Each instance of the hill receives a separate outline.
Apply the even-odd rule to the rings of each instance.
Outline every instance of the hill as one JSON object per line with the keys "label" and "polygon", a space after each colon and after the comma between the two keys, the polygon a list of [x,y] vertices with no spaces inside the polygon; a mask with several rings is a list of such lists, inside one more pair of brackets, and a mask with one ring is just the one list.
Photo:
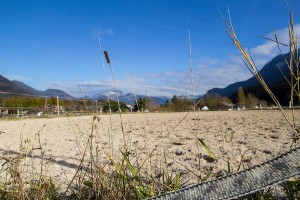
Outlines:
{"label": "hill", "polygon": [[11,81],[3,76],[1,74],[0,77],[0,91],[2,92],[15,93],[19,93],[34,94],[29,91],[26,91],[23,87],[19,87],[19,85],[18,85],[12,81]]}
{"label": "hill", "polygon": [[11,95],[14,94],[14,95],[19,94],[24,94],[42,96],[50,96],[48,97],[54,96],[58,96],[63,99],[76,99],[62,90],[52,89],[48,89],[44,91],[40,91],[33,88],[27,85],[22,82],[18,81],[11,81],[3,76],[1,74],[0,77],[0,92],[10,93]]}
{"label": "hill", "polygon": [[58,96],[63,99],[75,99],[74,97],[65,92],[61,90],[55,89],[48,89],[43,92],[44,96]]}
{"label": "hill", "polygon": [[[260,71],[260,73],[268,85],[272,85],[283,80],[284,78],[282,74],[278,68],[280,68],[285,75],[289,74],[289,70],[282,56],[283,55],[278,55],[265,65],[264,66]],[[240,85],[243,89],[251,87],[255,87],[259,85],[259,84],[255,77],[253,76],[247,80],[238,82],[231,84],[224,88],[214,88],[208,91],[208,94],[219,94],[222,96],[230,97],[235,93],[236,93]],[[285,54],[286,57],[289,58],[289,54]],[[243,67],[245,66],[240,66]]]}
{"label": "hill", "polygon": [[23,90],[25,94],[41,95],[43,95],[43,92],[35,89],[25,84],[24,83],[19,81],[13,80],[12,82],[17,86]]}

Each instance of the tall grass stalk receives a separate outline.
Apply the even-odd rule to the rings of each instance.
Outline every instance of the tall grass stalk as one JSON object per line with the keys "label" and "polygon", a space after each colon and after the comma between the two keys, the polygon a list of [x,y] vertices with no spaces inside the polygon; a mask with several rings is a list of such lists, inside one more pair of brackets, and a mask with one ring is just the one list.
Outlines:
{"label": "tall grass stalk", "polygon": [[[101,36],[101,29],[100,31],[99,26],[97,22],[97,36],[98,40],[99,50],[101,57],[101,62],[104,75],[105,81],[107,82],[108,79],[107,78],[104,62],[104,58],[102,49]],[[109,141],[111,148],[111,154],[113,157],[113,149],[114,145],[113,144],[112,125],[112,112],[111,108],[110,97],[109,92],[107,96],[107,101],[109,110],[110,120],[110,130],[108,130],[109,136]],[[106,82],[106,87],[108,88],[108,84]]]}
{"label": "tall grass stalk", "polygon": [[192,95],[193,107],[194,113],[196,108],[195,102],[194,95],[194,86],[193,75],[192,60],[192,52],[191,43],[190,30],[188,34],[188,38],[189,54],[189,60],[190,72],[190,76],[192,91]]}
{"label": "tall grass stalk", "polygon": [[[297,130],[294,114],[294,107],[295,103],[294,102],[294,97],[298,98],[298,104],[300,104],[300,71],[299,66],[300,62],[299,55],[299,46],[298,42],[297,33],[295,33],[293,13],[288,3],[286,2],[290,14],[289,21],[289,25],[288,29],[289,33],[289,44],[284,44],[279,41],[278,38],[277,34],[275,30],[273,31],[275,39],[275,40],[270,39],[268,38],[264,38],[276,43],[279,50],[285,62],[289,69],[290,75],[290,80],[289,78],[285,76],[280,67],[278,67],[278,68],[287,82],[290,86],[290,107],[292,111],[294,129],[299,133],[299,130]],[[288,47],[289,49],[290,56],[288,59],[284,54],[281,46]],[[294,135],[294,138],[299,138],[299,135]]]}
{"label": "tall grass stalk", "polygon": [[[267,84],[264,80],[259,71],[255,63],[249,49],[248,53],[241,43],[236,34],[233,27],[230,15],[229,8],[228,9],[228,13],[229,21],[227,21],[221,13],[226,28],[226,32],[227,34],[233,42],[244,58],[243,61],[246,66],[259,82],[261,85],[269,95],[275,104],[279,109],[285,119],[293,131],[294,139],[293,137],[293,142],[292,144],[296,142],[299,138],[299,132],[296,128],[294,119],[292,121],[288,118],[285,112],[280,103]],[[296,46],[295,42],[292,35],[293,34],[294,26],[292,22],[290,25],[290,51],[293,50],[294,46]],[[293,59],[292,59],[289,66],[292,72],[293,66],[292,68]],[[291,94],[293,94],[293,89],[291,89]],[[293,87],[293,83],[291,80],[291,84]],[[292,54],[294,52],[291,52],[291,56]],[[291,96],[292,100],[293,96]],[[293,76],[293,74],[290,75]]]}
{"label": "tall grass stalk", "polygon": [[[58,194],[56,188],[51,179],[46,181],[41,174],[36,184],[33,180],[28,190],[26,181],[20,165],[21,161],[26,155],[23,142],[21,142],[19,155],[13,158],[7,158],[0,155],[0,160],[5,160],[4,165],[8,167],[8,173],[10,173],[11,179],[3,185],[0,185],[0,198],[3,199],[142,199],[168,191],[176,190],[185,185],[182,181],[181,175],[176,171],[174,172],[168,168],[168,161],[169,157],[164,148],[162,158],[159,152],[160,143],[174,131],[187,117],[192,111],[185,114],[172,128],[167,130],[167,135],[160,138],[161,141],[143,157],[143,151],[147,150],[147,146],[150,140],[146,141],[144,146],[139,153],[137,147],[134,152],[138,155],[132,156],[128,156],[132,147],[129,138],[126,143],[121,111],[116,83],[110,60],[106,51],[107,59],[113,79],[118,103],[122,131],[125,147],[125,151],[120,150],[121,159],[120,163],[114,160],[113,154],[106,153],[105,149],[96,145],[95,132],[96,125],[101,119],[95,115],[93,118],[92,129],[85,143],[85,147],[81,148],[76,134],[76,142],[81,154],[79,160],[79,164],[71,181],[62,195]],[[200,159],[200,145],[209,156],[216,160],[217,158],[210,149],[206,143],[195,135],[197,140],[199,168],[201,166]],[[212,174],[211,170],[203,178],[188,167],[172,157],[170,158],[199,178],[199,181],[206,181]],[[251,55],[244,53],[250,60],[250,65],[246,60],[245,63],[252,73],[260,77]],[[299,184],[291,186],[285,185],[292,196],[294,190],[299,191]],[[39,150],[43,158],[43,150],[40,138],[40,131],[37,134],[39,145],[35,150]],[[106,154],[106,161],[100,163],[99,148]],[[78,181],[74,193],[70,194],[69,193],[75,181]],[[227,172],[231,174],[232,168],[228,157],[228,165]],[[225,24],[230,28],[228,33],[234,32],[230,20],[230,24]],[[110,111],[110,124],[111,128],[108,134],[112,134],[111,109]],[[193,102],[195,109],[202,99],[202,97],[197,103]],[[225,136],[222,131],[223,144],[225,144]],[[106,169],[107,165],[112,166],[108,172]],[[152,169],[160,171],[158,176]],[[238,168],[243,168],[242,160]],[[247,150],[240,156],[245,157]],[[45,173],[41,167],[40,174]],[[23,141],[22,133],[19,138]],[[250,67],[252,62],[255,68]],[[9,187],[11,191],[3,188]],[[292,85],[296,85],[291,80]],[[145,167],[146,163],[150,165]],[[192,88],[193,82],[191,78]],[[295,120],[291,124],[296,123]],[[156,161],[152,158],[155,157]]]}
{"label": "tall grass stalk", "polygon": [[106,59],[106,60],[109,65],[113,81],[116,94],[117,102],[119,110],[120,123],[121,129],[123,135],[123,139],[124,143],[125,152],[127,155],[127,144],[124,131],[123,121],[122,116],[122,112],[120,104],[118,91],[116,82],[115,77],[111,63],[110,58],[107,51],[104,51],[104,52]]}

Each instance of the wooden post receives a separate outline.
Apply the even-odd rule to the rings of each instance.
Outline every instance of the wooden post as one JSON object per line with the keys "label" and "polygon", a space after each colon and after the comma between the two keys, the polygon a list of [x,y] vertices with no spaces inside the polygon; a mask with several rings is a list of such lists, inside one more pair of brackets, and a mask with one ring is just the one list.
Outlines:
{"label": "wooden post", "polygon": [[96,112],[98,116],[98,102],[97,104],[98,101],[96,99]]}
{"label": "wooden post", "polygon": [[46,95],[45,102],[45,108],[44,109],[46,113],[47,110],[47,97]]}
{"label": "wooden post", "polygon": [[58,111],[58,115],[60,115],[59,102],[59,97],[57,95],[57,105]]}
{"label": "wooden post", "polygon": [[148,109],[147,104],[147,90],[146,88],[146,93],[145,102],[146,106],[145,104],[145,110],[147,110]]}

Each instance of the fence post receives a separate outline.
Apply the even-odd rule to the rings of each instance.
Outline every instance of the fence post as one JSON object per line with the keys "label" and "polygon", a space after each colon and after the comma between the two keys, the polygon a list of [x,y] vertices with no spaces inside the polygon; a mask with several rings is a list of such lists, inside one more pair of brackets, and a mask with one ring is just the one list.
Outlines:
{"label": "fence post", "polygon": [[57,95],[57,105],[58,111],[58,115],[60,115],[59,100],[59,97]]}

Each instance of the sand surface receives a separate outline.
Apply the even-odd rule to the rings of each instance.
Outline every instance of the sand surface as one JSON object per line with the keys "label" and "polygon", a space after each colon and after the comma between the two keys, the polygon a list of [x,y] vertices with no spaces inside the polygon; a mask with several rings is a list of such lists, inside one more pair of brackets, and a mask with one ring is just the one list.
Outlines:
{"label": "sand surface", "polygon": [[[157,168],[166,167],[171,171],[181,173],[183,178],[191,183],[197,182],[199,177],[204,177],[211,169],[215,176],[222,176],[228,168],[227,162],[229,159],[233,171],[255,165],[273,157],[282,152],[288,150],[291,144],[292,133],[291,129],[279,111],[257,111],[229,111],[188,113],[156,113],[122,114],[124,132],[123,136],[119,115],[99,115],[97,119],[91,116],[44,118],[22,118],[15,120],[0,119],[0,155],[7,158],[12,158],[18,156],[20,151],[27,154],[27,158],[22,161],[22,169],[28,177],[38,176],[41,170],[41,163],[43,159],[43,174],[59,181],[63,187],[68,184],[74,175],[87,145],[88,138],[92,138],[93,146],[93,153],[96,160],[105,163],[110,155],[117,161],[120,157],[120,149],[124,149],[124,137],[130,153],[131,162],[138,167],[146,160],[143,169],[149,173],[155,173],[159,176]],[[212,151],[218,159],[217,162],[210,158],[198,142],[197,137],[202,139]],[[85,160],[89,162],[89,146],[87,147]],[[296,111],[295,115],[298,120],[300,112]],[[0,160],[0,166],[6,161]]]}

